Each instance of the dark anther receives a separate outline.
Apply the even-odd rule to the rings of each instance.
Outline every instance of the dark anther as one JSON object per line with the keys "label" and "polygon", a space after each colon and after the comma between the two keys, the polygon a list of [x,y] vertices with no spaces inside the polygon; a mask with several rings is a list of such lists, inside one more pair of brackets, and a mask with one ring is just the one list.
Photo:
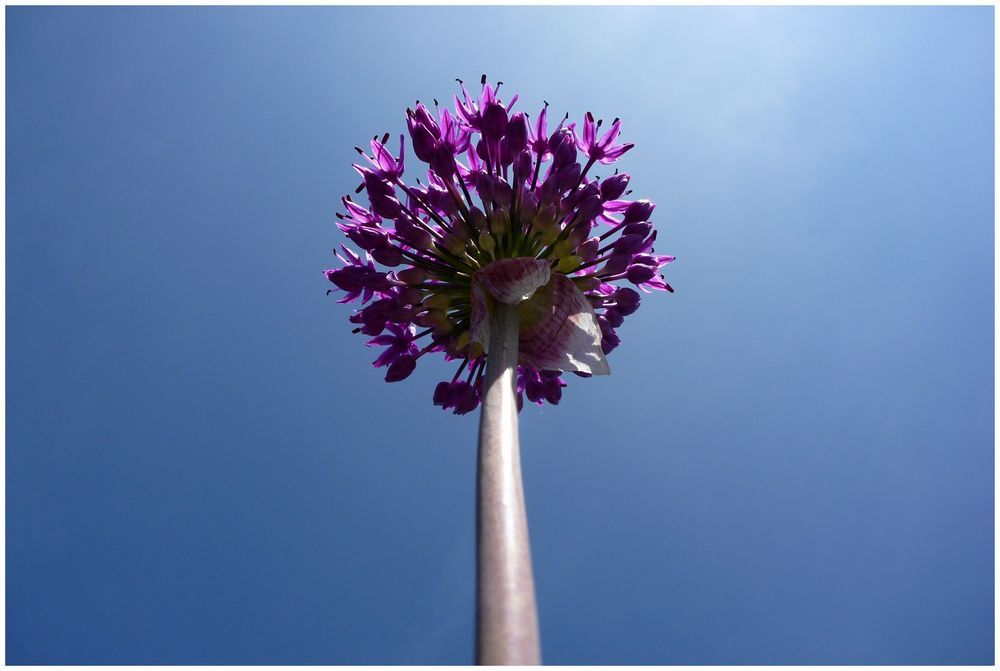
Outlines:
{"label": "dark anther", "polygon": [[598,119],[596,124],[599,129],[604,121],[602,119]]}
{"label": "dark anther", "polygon": [[620,120],[621,119],[616,117],[613,121],[613,125],[614,123],[618,123]]}
{"label": "dark anther", "polygon": [[433,99],[435,107],[438,107],[439,105],[438,99],[434,98]]}
{"label": "dark anther", "polygon": [[364,154],[364,151],[360,148],[356,146],[355,145],[354,149],[356,152],[362,155]]}
{"label": "dark anther", "polygon": [[486,84],[487,78],[486,74],[482,74],[481,79],[481,84],[484,85]]}
{"label": "dark anther", "polygon": [[364,189],[364,183],[362,182],[355,190],[354,192],[357,193],[361,193]]}
{"label": "dark anther", "polygon": [[543,99],[544,106],[547,107],[549,106],[549,103]]}
{"label": "dark anther", "polygon": [[633,191],[634,190],[630,189],[625,192],[625,195],[630,195]]}
{"label": "dark anther", "polygon": [[383,136],[381,142],[384,146],[388,140],[390,136],[390,135],[387,131]]}
{"label": "dark anther", "polygon": [[460,84],[462,84],[464,83],[461,79],[457,78],[454,80]]}

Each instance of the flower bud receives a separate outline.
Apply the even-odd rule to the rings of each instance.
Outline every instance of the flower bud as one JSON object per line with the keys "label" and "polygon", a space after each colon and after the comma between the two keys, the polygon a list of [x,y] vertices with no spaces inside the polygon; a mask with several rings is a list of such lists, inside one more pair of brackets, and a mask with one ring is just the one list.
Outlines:
{"label": "flower bud", "polygon": [[429,308],[444,309],[450,305],[451,301],[451,296],[446,292],[438,292],[423,301],[423,305]]}
{"label": "flower bud", "polygon": [[578,163],[573,163],[555,173],[556,177],[556,183],[558,191],[567,191],[577,186],[580,180],[582,168]]}
{"label": "flower bud", "polygon": [[544,231],[543,231],[539,238],[538,242],[544,246],[552,245],[558,238],[561,230],[556,226],[554,226]]}
{"label": "flower bud", "polygon": [[389,244],[389,236],[387,231],[378,227],[366,226],[354,226],[349,228],[346,232],[351,241],[364,250],[369,251]]}
{"label": "flower bud", "polygon": [[409,128],[413,150],[418,159],[426,163],[430,163],[437,147],[437,142],[431,132],[424,125],[412,124]]}
{"label": "flower bud", "polygon": [[641,284],[648,281],[656,276],[656,268],[652,266],[637,264],[633,264],[627,267],[626,279],[634,284]]}
{"label": "flower bud", "polygon": [[557,259],[570,254],[576,246],[569,241],[564,239],[555,245],[549,257]]}
{"label": "flower bud", "polygon": [[631,234],[627,235],[623,235],[614,242],[613,249],[617,252],[627,253],[631,254],[634,253],[640,249],[645,239],[644,236],[636,234]]}
{"label": "flower bud", "polygon": [[498,141],[504,134],[508,125],[508,117],[506,109],[498,103],[494,102],[487,105],[482,114],[481,129],[483,136],[495,141]]}
{"label": "flower bud", "polygon": [[518,154],[527,146],[528,138],[528,125],[525,115],[521,112],[517,112],[511,117],[507,126],[505,138],[507,141],[508,149],[514,154]]}
{"label": "flower bud", "polygon": [[396,227],[396,233],[402,240],[405,244],[414,249],[422,250],[426,250],[430,248],[433,241],[431,234],[424,228],[414,223],[406,218],[400,218],[395,221]]}
{"label": "flower bud", "polygon": [[493,187],[493,198],[500,207],[504,208],[508,208],[511,204],[513,192],[511,187],[506,181],[499,177],[494,180]]}
{"label": "flower bud", "polygon": [[518,180],[525,183],[532,175],[532,154],[528,151],[522,151],[516,156],[514,168]]}
{"label": "flower bud", "polygon": [[385,378],[385,382],[395,382],[400,381],[408,377],[414,371],[416,364],[416,360],[414,356],[409,354],[403,354],[389,365]]}
{"label": "flower bud", "polygon": [[453,406],[454,393],[452,384],[448,382],[443,381],[438,383],[433,394],[433,404],[441,406],[443,408],[447,408]]}
{"label": "flower bud", "polygon": [[490,152],[488,143],[483,139],[482,139],[477,142],[475,149],[475,152],[479,159],[487,163],[490,159]]}
{"label": "flower bud", "polygon": [[572,139],[568,139],[560,144],[553,152],[553,164],[555,168],[564,168],[576,162],[577,152],[576,146]]}
{"label": "flower bud", "polygon": [[386,246],[380,247],[372,250],[371,253],[375,261],[387,267],[394,267],[400,265],[403,260],[402,251],[397,247],[388,243]]}
{"label": "flower bud", "polygon": [[333,283],[339,288],[349,293],[360,292],[364,287],[363,277],[366,269],[361,266],[344,266],[346,267],[330,270],[326,270],[325,274],[328,280]]}
{"label": "flower bud", "polygon": [[494,189],[493,179],[489,174],[484,171],[479,171],[475,177],[475,188],[480,198],[485,202],[493,199]]}
{"label": "flower bud", "polygon": [[454,175],[456,168],[454,157],[449,147],[443,144],[438,144],[434,152],[431,162],[431,166],[436,173],[444,179],[448,179]]}
{"label": "flower bud", "polygon": [[626,174],[617,174],[607,178],[601,183],[600,190],[601,197],[603,201],[615,200],[622,196],[627,188],[630,177]]}
{"label": "flower bud", "polygon": [[451,233],[446,233],[442,242],[443,246],[451,253],[457,256],[462,255],[465,251],[466,245],[466,241],[460,237]]}
{"label": "flower bud", "polygon": [[453,332],[455,325],[449,320],[437,323],[433,327],[433,334],[438,337],[447,335]]}
{"label": "flower bud", "polygon": [[488,254],[492,255],[495,249],[495,242],[492,236],[487,232],[482,232],[478,238],[478,247]]}
{"label": "flower bud", "polygon": [[523,193],[522,199],[520,203],[519,212],[521,218],[523,221],[532,220],[538,211],[538,202],[534,192],[527,191]]}
{"label": "flower bud", "polygon": [[595,257],[600,246],[600,239],[597,237],[592,237],[581,244],[576,248],[575,253],[578,256],[584,261],[590,261]]}
{"label": "flower bud", "polygon": [[641,235],[644,239],[652,230],[652,224],[647,221],[640,221],[642,222],[631,223],[625,226],[622,230],[622,235]]}
{"label": "flower bud", "polygon": [[557,213],[555,206],[549,204],[540,209],[533,219],[532,224],[534,229],[541,231],[551,230],[555,225]]}
{"label": "flower bud", "polygon": [[606,355],[610,354],[615,349],[620,345],[621,341],[615,332],[603,335],[601,343],[602,352]]}
{"label": "flower bud", "polygon": [[590,196],[582,201],[578,207],[575,217],[579,221],[589,221],[600,215],[603,210],[601,199],[597,196]]}
{"label": "flower bud", "polygon": [[631,255],[626,253],[617,252],[613,252],[603,267],[602,272],[607,274],[616,275],[620,273],[625,272],[631,259]]}
{"label": "flower bud", "polygon": [[425,127],[432,135],[434,139],[441,139],[441,131],[434,117],[426,106],[421,103],[417,103],[416,108],[411,113],[414,123]]}
{"label": "flower bud", "polygon": [[480,400],[480,396],[475,387],[463,381],[460,381],[455,384],[454,393],[454,413],[458,415],[464,415],[478,407]]}
{"label": "flower bud", "polygon": [[567,238],[571,243],[575,247],[579,246],[589,238],[593,227],[593,222],[589,220],[586,221],[578,222],[574,225]]}
{"label": "flower bud", "polygon": [[625,211],[623,222],[628,223],[647,221],[655,208],[655,204],[647,200],[638,200],[629,204]]}
{"label": "flower bud", "polygon": [[616,304],[616,308],[621,314],[626,316],[632,314],[638,309],[641,298],[639,292],[627,287],[621,287],[616,290],[612,296]]}
{"label": "flower bud", "polygon": [[499,209],[494,210],[490,220],[490,232],[496,235],[504,235],[509,229],[509,221],[507,211],[497,208]]}
{"label": "flower bud", "polygon": [[567,128],[558,128],[550,137],[548,143],[548,151],[554,153],[558,147],[567,142],[573,143],[571,131]]}
{"label": "flower bud", "polygon": [[575,255],[569,255],[560,259],[554,270],[561,273],[565,274],[569,273],[578,268],[582,261],[580,257]]}
{"label": "flower bud", "polygon": [[396,296],[396,300],[399,305],[412,305],[419,304],[422,299],[423,293],[419,288],[408,286],[399,290],[398,294]]}
{"label": "flower bud", "polygon": [[486,230],[487,226],[487,219],[484,213],[477,207],[472,207],[469,212],[469,221],[475,230],[480,231]]}
{"label": "flower bud", "polygon": [[506,166],[511,165],[514,161],[516,154],[510,150],[510,147],[506,137],[505,137],[499,141],[499,157],[501,165]]}
{"label": "flower bud", "polygon": [[418,285],[424,282],[427,276],[427,272],[421,268],[411,267],[404,270],[397,272],[396,275],[399,280],[410,285]]}
{"label": "flower bud", "polygon": [[432,327],[435,324],[430,311],[421,311],[414,315],[412,319],[413,323],[424,328]]}

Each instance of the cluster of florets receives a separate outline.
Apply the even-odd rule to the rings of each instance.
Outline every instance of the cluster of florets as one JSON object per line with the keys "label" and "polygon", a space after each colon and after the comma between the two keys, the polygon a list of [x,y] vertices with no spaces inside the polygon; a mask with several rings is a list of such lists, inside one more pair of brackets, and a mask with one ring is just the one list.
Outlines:
{"label": "cluster of florets", "polygon": [[[472,286],[476,272],[503,258],[546,262],[552,275],[564,275],[584,295],[599,327],[600,350],[607,355],[621,343],[615,329],[640,306],[640,293],[619,283],[630,283],[642,291],[672,290],[659,272],[673,257],[653,254],[656,232],[649,220],[655,204],[645,200],[627,200],[629,176],[617,172],[602,179],[587,177],[594,164],[610,165],[634,145],[616,143],[621,127],[617,118],[599,138],[600,121],[587,112],[580,132],[564,117],[550,134],[547,127],[547,102],[532,124],[526,113],[512,111],[517,95],[504,105],[498,97],[500,84],[490,87],[483,76],[481,97],[473,99],[460,81],[463,100],[455,95],[455,115],[434,103],[434,113],[420,102],[406,113],[412,152],[428,166],[426,183],[404,184],[404,142],[401,134],[398,157],[387,148],[388,134],[371,142],[371,156],[356,148],[370,165],[353,165],[363,180],[355,193],[367,192],[367,208],[345,196],[337,225],[363,254],[342,245],[342,267],[325,271],[328,279],[346,294],[338,302],[361,300],[362,307],[349,318],[358,332],[370,337],[367,346],[385,348],[373,363],[386,369],[385,381],[396,382],[409,376],[422,356],[432,351],[461,362],[452,380],[439,383],[433,394],[433,403],[462,415],[479,406],[486,356],[483,343],[470,336],[473,316]],[[558,403],[565,383],[558,370],[542,370],[525,362],[545,360],[531,355],[530,344],[525,343],[517,375],[518,402]],[[586,377],[591,373],[580,369],[562,368]]]}

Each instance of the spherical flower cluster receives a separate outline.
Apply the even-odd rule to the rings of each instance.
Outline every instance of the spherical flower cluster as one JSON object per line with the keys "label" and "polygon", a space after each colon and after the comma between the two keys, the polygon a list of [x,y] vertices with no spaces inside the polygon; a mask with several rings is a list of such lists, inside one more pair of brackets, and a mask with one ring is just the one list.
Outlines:
{"label": "spherical flower cluster", "polygon": [[356,147],[368,164],[353,166],[363,180],[355,193],[367,192],[367,207],[345,196],[337,225],[362,253],[341,245],[342,267],[325,271],[328,280],[345,293],[338,303],[360,300],[362,307],[348,318],[371,347],[383,348],[373,365],[386,368],[385,381],[394,382],[409,377],[421,356],[434,351],[460,363],[452,380],[439,382],[433,394],[433,403],[462,415],[479,407],[488,343],[488,324],[495,301],[519,306],[518,402],[558,403],[566,383],[559,374],[570,371],[584,377],[610,372],[605,357],[621,343],[616,330],[639,307],[640,295],[635,289],[673,291],[659,271],[674,258],[653,253],[657,234],[649,220],[655,205],[648,200],[627,200],[629,176],[618,172],[603,179],[587,177],[595,164],[610,165],[634,146],[618,143],[619,119],[598,137],[602,123],[587,112],[580,132],[567,116],[549,133],[547,102],[533,122],[525,112],[513,112],[516,95],[505,105],[499,98],[500,82],[492,88],[483,76],[481,97],[473,98],[459,80],[463,98],[455,97],[455,113],[418,103],[405,114],[413,154],[428,166],[426,183],[404,184],[404,139],[401,135],[397,157],[387,148],[388,135],[371,140],[371,155]]}

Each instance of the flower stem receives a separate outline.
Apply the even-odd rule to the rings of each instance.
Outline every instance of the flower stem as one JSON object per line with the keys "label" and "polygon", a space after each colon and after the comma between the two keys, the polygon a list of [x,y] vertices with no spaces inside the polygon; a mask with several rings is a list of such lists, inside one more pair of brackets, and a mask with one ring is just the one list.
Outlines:
{"label": "flower stem", "polygon": [[518,352],[518,308],[495,301],[490,323],[489,345],[479,432],[477,490],[477,665],[536,665],[541,663],[540,647],[528,532],[521,474],[515,389]]}

